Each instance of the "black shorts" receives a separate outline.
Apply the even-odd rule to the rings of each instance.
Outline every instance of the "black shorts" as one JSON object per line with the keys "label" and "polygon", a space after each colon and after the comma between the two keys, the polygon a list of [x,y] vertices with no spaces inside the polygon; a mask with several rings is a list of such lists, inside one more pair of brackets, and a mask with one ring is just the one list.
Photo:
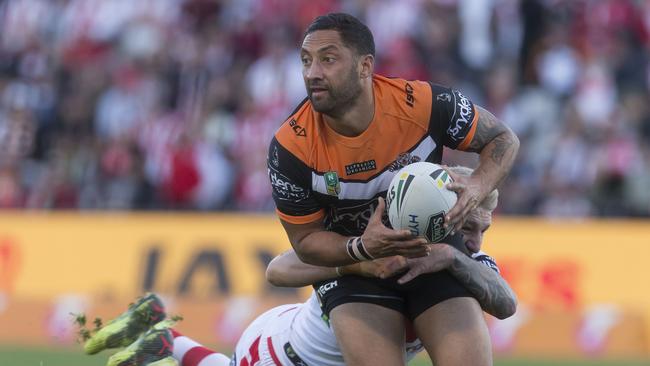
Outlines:
{"label": "black shorts", "polygon": [[398,284],[399,275],[386,279],[369,278],[357,276],[344,276],[336,279],[320,282],[314,286],[324,314],[329,316],[330,311],[341,304],[358,302],[376,304],[399,312],[412,321],[418,316],[431,307],[450,298],[461,297],[472,297],[474,296],[447,271],[424,274],[403,285]]}
{"label": "black shorts", "polygon": [[370,278],[358,276],[345,276],[321,282],[314,284],[314,288],[320,301],[323,313],[328,316],[332,309],[342,304],[359,302],[379,305],[399,312],[412,321],[418,316],[431,307],[450,298],[474,296],[452,275],[447,271],[440,272],[423,274],[402,285],[396,283],[401,274],[386,279]]}

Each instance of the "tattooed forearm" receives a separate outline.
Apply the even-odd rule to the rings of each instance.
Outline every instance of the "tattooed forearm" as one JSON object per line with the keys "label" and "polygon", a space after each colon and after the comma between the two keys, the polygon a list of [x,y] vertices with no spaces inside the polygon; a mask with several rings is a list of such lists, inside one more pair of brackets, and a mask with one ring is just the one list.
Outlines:
{"label": "tattooed forearm", "polygon": [[488,111],[476,105],[479,115],[475,133],[467,150],[480,153],[480,163],[473,175],[482,176],[482,183],[487,193],[497,187],[506,176],[510,170],[514,161],[519,148],[519,141],[517,137],[511,130]]}
{"label": "tattooed forearm", "polygon": [[473,138],[467,150],[474,152],[481,152],[486,145],[495,138],[503,133],[508,131],[508,128],[498,119],[491,113],[482,107],[476,106],[477,111],[479,115],[476,130]]}
{"label": "tattooed forearm", "polygon": [[497,273],[493,270],[461,253],[457,252],[454,257],[454,261],[448,270],[474,295],[484,311],[500,319],[504,319],[514,314],[516,310],[517,302],[516,296],[505,280]]}
{"label": "tattooed forearm", "polygon": [[508,151],[509,147],[514,144],[511,134],[503,133],[495,138],[492,142],[493,146],[492,150],[490,152],[490,156],[493,161],[498,165],[502,165],[503,158]]}

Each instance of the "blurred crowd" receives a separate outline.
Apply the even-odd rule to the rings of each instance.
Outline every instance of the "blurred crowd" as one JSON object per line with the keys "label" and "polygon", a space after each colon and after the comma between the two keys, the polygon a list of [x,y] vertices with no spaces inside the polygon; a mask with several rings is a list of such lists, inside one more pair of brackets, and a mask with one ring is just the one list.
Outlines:
{"label": "blurred crowd", "polygon": [[[641,0],[338,0],[0,0],[0,208],[63,209],[151,209],[267,211],[273,209],[266,169],[267,145],[274,132],[305,94],[298,51],[303,31],[315,16],[336,10],[354,14],[371,27],[377,46],[377,72],[385,75],[432,81],[457,88],[506,122],[520,137],[521,149],[511,175],[501,186],[500,212],[511,214],[582,217],[589,216],[649,216],[650,212],[650,1]],[[477,157],[450,151],[447,161],[474,165]]]}

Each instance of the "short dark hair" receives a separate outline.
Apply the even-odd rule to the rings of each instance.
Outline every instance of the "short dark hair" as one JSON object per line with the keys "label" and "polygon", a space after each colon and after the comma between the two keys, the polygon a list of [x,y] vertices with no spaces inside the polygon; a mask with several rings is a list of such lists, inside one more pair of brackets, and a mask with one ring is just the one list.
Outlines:
{"label": "short dark hair", "polygon": [[339,34],[344,44],[348,47],[352,48],[360,55],[371,54],[374,58],[375,54],[375,47],[374,38],[368,27],[355,17],[351,15],[343,13],[331,13],[316,17],[304,33],[303,38],[313,32],[320,30],[336,30]]}

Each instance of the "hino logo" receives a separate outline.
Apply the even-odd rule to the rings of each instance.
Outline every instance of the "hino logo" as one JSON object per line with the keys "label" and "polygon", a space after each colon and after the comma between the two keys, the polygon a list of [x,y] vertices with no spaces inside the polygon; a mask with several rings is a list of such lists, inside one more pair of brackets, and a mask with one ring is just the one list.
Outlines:
{"label": "hino logo", "polygon": [[291,200],[299,200],[307,198],[309,194],[309,192],[301,187],[293,183],[286,177],[272,169],[269,169],[268,171],[273,191],[280,199]]}

